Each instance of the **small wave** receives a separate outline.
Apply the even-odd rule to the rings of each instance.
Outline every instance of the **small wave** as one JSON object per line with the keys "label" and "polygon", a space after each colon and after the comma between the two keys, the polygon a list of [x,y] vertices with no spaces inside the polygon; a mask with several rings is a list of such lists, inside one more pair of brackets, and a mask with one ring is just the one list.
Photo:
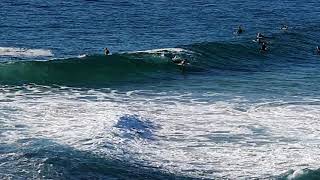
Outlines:
{"label": "small wave", "polygon": [[180,73],[180,69],[166,59],[152,58],[143,56],[139,57],[135,55],[133,57],[126,55],[115,54],[109,56],[99,55],[87,56],[80,58],[58,59],[46,61],[24,61],[4,62],[0,63],[0,83],[19,84],[29,83],[44,84],[56,84],[81,85],[85,84],[98,85],[119,82],[141,82],[150,79],[150,80],[174,77],[175,74]]}
{"label": "small wave", "polygon": [[[270,36],[272,41],[270,44],[272,51],[265,54],[260,53],[258,49],[258,45],[249,40],[238,42],[209,42],[197,43],[189,45],[183,45],[173,48],[152,49],[150,50],[116,53],[107,56],[103,55],[90,55],[82,54],[78,56],[69,58],[55,59],[50,61],[38,62],[33,61],[27,58],[28,62],[12,61],[0,63],[0,83],[37,83],[79,84],[102,84],[114,82],[144,82],[164,79],[169,80],[179,78],[182,73],[196,74],[203,73],[245,72],[255,72],[268,71],[273,67],[281,67],[289,65],[294,61],[294,64],[302,64],[307,62],[300,55],[301,59],[291,57],[296,57],[296,46],[298,46],[299,52],[302,51],[308,56],[313,45],[308,38],[299,35],[303,33],[288,34],[274,34]],[[40,49],[26,49],[20,48],[0,47],[0,56],[27,57],[34,57],[33,60],[38,59],[35,57],[54,56],[50,50]],[[175,64],[172,60],[187,59],[189,64],[184,68]],[[301,44],[301,40],[306,41]]]}
{"label": "small wave", "polygon": [[19,57],[52,57],[53,55],[52,51],[51,50],[41,49],[29,49],[25,48],[7,47],[0,47],[0,56],[4,56]]}
{"label": "small wave", "polygon": [[306,169],[291,170],[285,174],[281,177],[277,178],[280,180],[316,180],[320,179],[320,169],[313,170],[311,169],[306,168]]}

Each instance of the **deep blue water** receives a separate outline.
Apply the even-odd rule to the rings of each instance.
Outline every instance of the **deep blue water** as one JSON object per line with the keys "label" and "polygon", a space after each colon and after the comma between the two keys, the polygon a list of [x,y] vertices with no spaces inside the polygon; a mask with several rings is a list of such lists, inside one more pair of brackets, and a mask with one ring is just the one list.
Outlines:
{"label": "deep blue water", "polygon": [[[315,47],[320,44],[320,2],[315,0],[303,1],[283,1],[229,0],[221,2],[192,0],[188,1],[115,1],[91,0],[55,1],[21,0],[17,1],[1,0],[0,8],[0,178],[9,179],[195,179],[249,179],[253,178],[280,179],[319,179],[319,154],[320,86],[320,55],[315,52]],[[260,45],[252,41],[259,31],[266,36],[268,52],[259,52]],[[172,62],[173,59],[187,59],[189,64],[185,67],[179,66]],[[246,30],[238,36],[234,33],[239,24]],[[102,55],[105,47],[109,48],[112,54],[108,56]],[[285,23],[290,28],[285,31],[279,28]]]}

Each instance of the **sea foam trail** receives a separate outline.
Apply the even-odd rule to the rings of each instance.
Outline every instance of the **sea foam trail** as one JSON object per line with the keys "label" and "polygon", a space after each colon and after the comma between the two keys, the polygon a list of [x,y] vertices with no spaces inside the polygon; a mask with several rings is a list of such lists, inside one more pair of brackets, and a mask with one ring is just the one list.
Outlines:
{"label": "sea foam trail", "polygon": [[51,57],[54,55],[51,50],[41,49],[29,49],[25,48],[7,47],[0,47],[0,56],[4,56],[21,57]]}

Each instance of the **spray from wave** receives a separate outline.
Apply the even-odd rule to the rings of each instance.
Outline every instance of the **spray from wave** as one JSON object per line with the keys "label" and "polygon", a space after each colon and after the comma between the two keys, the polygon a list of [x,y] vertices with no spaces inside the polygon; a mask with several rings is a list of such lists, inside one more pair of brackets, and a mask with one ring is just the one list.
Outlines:
{"label": "spray from wave", "polygon": [[53,57],[54,55],[51,50],[41,49],[29,49],[25,48],[7,47],[0,47],[0,56],[4,56],[19,57]]}

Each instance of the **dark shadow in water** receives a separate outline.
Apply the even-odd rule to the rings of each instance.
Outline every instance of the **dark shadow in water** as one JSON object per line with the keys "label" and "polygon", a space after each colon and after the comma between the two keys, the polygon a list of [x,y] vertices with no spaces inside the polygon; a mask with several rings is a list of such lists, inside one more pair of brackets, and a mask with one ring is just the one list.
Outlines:
{"label": "dark shadow in water", "polygon": [[46,139],[29,139],[27,140],[23,140],[23,143],[18,142],[18,144],[6,145],[7,147],[0,148],[0,160],[1,164],[0,169],[0,179],[78,179],[157,179],[197,179],[186,176],[179,175],[164,171],[158,168],[136,163],[132,159],[128,160],[124,159],[113,159],[112,157],[106,158],[90,152],[77,150],[76,149],[58,144]]}
{"label": "dark shadow in water", "polygon": [[151,121],[147,119],[140,117],[137,115],[125,115],[121,117],[120,118],[117,124],[114,126],[120,130],[121,134],[118,135],[125,138],[127,138],[132,139],[137,138],[153,140],[154,139],[153,134],[153,130],[160,128]]}

